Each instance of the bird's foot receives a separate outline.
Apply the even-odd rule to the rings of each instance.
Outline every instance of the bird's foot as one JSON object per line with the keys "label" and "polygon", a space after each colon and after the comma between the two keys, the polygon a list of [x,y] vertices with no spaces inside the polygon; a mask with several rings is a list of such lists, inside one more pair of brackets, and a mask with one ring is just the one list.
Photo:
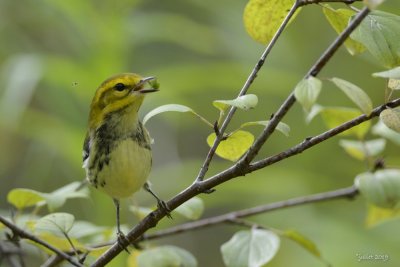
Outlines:
{"label": "bird's foot", "polygon": [[171,211],[166,202],[162,200],[158,199],[157,201],[157,205],[160,210],[164,211],[167,217],[171,219],[173,219],[170,213]]}
{"label": "bird's foot", "polygon": [[129,240],[122,231],[117,231],[117,242],[120,248],[124,250],[129,254],[130,254],[130,251],[128,249],[129,244],[130,246],[130,242]]}

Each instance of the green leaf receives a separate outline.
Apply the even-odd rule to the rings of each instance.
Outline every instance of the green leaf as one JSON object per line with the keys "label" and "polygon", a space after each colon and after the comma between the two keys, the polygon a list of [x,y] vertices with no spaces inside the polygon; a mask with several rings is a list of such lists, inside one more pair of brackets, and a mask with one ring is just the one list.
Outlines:
{"label": "green leaf", "polygon": [[[279,131],[286,136],[289,136],[290,130],[290,126],[285,123],[281,122],[279,122],[275,129]],[[241,125],[240,128],[243,128],[249,126],[256,126],[258,125],[266,127],[268,125],[269,121],[270,120],[264,120],[266,121],[261,121],[247,122]]]}
{"label": "green leaf", "polygon": [[194,114],[196,113],[190,108],[186,106],[177,104],[166,104],[168,105],[163,105],[156,108],[152,110],[145,115],[143,120],[143,124],[145,125],[149,119],[156,115],[160,114],[161,113],[174,111],[172,112],[190,112]]}
{"label": "green leaf", "polygon": [[395,208],[399,204],[400,200],[400,170],[396,169],[385,169],[383,170],[378,170],[373,173],[369,172],[359,174],[355,179],[355,184],[361,193],[367,200],[369,202],[379,207],[386,208]]}
{"label": "green leaf", "polygon": [[400,44],[399,40],[400,24],[400,17],[396,15],[380,11],[372,11],[355,30],[352,34],[351,38],[363,44],[374,57],[385,67],[390,68],[400,65]]}
{"label": "green leaf", "polygon": [[[237,161],[250,147],[253,143],[255,137],[250,133],[246,131],[239,130],[229,135],[227,139],[221,141],[215,153],[222,158],[232,161]],[[211,148],[214,143],[216,137],[215,133],[211,133],[207,138],[207,143]]]}
{"label": "green leaf", "polygon": [[355,85],[345,80],[337,78],[332,78],[331,81],[348,96],[350,100],[354,102],[360,109],[362,111],[366,114],[369,115],[373,109],[373,105],[371,100],[369,97],[362,89]]}
{"label": "green leaf", "polygon": [[[339,9],[335,10],[328,5],[323,5],[323,12],[328,21],[335,31],[339,34],[346,28],[349,22],[351,17],[355,14],[355,11],[348,9]],[[364,52],[365,48],[362,44],[349,38],[344,43],[346,48],[351,55],[355,55]]]}
{"label": "green leaf", "polygon": [[385,71],[373,73],[372,76],[374,77],[389,78],[396,79],[400,79],[400,67],[395,67],[395,68]]}
{"label": "green leaf", "polygon": [[[64,234],[60,234],[60,233],[55,234],[43,231],[39,232],[41,233],[36,233],[37,237],[41,240],[53,246],[62,251],[71,251],[71,242],[77,250],[82,251],[87,251],[87,247],[74,238],[68,240]],[[50,250],[35,242],[29,240],[28,243],[35,246],[39,249],[50,255],[54,254],[54,251]]]}
{"label": "green leaf", "polygon": [[[295,1],[293,0],[250,0],[247,4],[245,8],[243,17],[244,23],[246,30],[252,39],[263,44],[268,44],[271,40],[286,16],[293,5]],[[291,22],[299,12],[297,12],[290,21]]]}
{"label": "green leaf", "polygon": [[393,130],[398,133],[400,133],[400,108],[398,107],[396,108],[392,108],[394,109],[388,108],[386,109],[381,112],[379,117],[382,122],[389,128]]}
{"label": "green leaf", "polygon": [[198,197],[193,197],[174,210],[176,212],[188,219],[193,220],[200,218],[204,211],[204,203],[202,199]]}
{"label": "green leaf", "polygon": [[56,235],[62,233],[63,235],[68,233],[71,229],[73,225],[75,219],[73,215],[68,213],[52,213],[50,214],[45,216],[38,220],[35,226],[35,230],[42,232],[50,232]]}
{"label": "green leaf", "polygon": [[400,218],[400,209],[387,209],[375,206],[370,204],[368,207],[367,215],[366,220],[365,222],[367,227],[373,227],[390,220],[396,219]]}
{"label": "green leaf", "polygon": [[44,200],[43,194],[40,192],[34,190],[21,188],[15,188],[17,189],[13,189],[8,193],[7,197],[7,201],[11,204],[15,206],[19,210],[36,205]]}
{"label": "green leaf", "polygon": [[[326,125],[330,128],[334,128],[361,115],[362,115],[359,110],[350,108],[335,107],[333,108],[325,108],[320,112],[323,120]],[[343,136],[353,135],[360,139],[362,139],[368,131],[371,125],[370,120],[343,132],[339,135]]]}
{"label": "green leaf", "polygon": [[309,77],[300,81],[295,88],[294,93],[295,96],[297,101],[301,104],[304,109],[308,112],[312,109],[311,108],[315,103],[318,97],[322,87],[322,83],[319,79],[312,76],[309,76]]}
{"label": "green leaf", "polygon": [[197,262],[193,255],[189,252],[181,248],[174,246],[160,246],[162,247],[157,247],[145,250],[137,256],[137,266],[140,267],[194,267],[198,266]]}
{"label": "green leaf", "polygon": [[287,230],[283,232],[283,234],[284,236],[292,240],[300,245],[315,256],[319,258],[321,257],[321,254],[314,242],[309,239],[303,235],[298,232],[294,230]]}
{"label": "green leaf", "polygon": [[369,157],[372,157],[377,155],[381,153],[384,149],[386,144],[386,140],[381,138],[382,139],[378,139],[366,141],[343,140],[339,140],[339,145],[344,148],[345,151],[351,156],[359,160],[363,160]]}
{"label": "green leaf", "polygon": [[248,110],[253,108],[257,105],[258,101],[258,99],[256,95],[252,94],[248,94],[246,95],[240,96],[235,99],[231,100],[217,100],[213,101],[213,105],[221,111],[224,112],[229,106],[233,106],[244,110]]}
{"label": "green leaf", "polygon": [[230,240],[221,246],[221,251],[225,265],[228,267],[257,267],[262,266],[270,261],[275,255],[279,249],[280,241],[279,237],[274,232],[258,229],[254,229],[250,230],[238,231]]}
{"label": "green leaf", "polygon": [[306,115],[305,120],[308,125],[318,114],[320,114],[324,109],[324,107],[320,105],[316,104],[314,104],[311,109]]}
{"label": "green leaf", "polygon": [[392,90],[400,90],[400,79],[389,79],[388,82],[388,88]]}
{"label": "green leaf", "polygon": [[48,206],[50,211],[53,211],[59,208],[64,205],[67,199],[80,198],[87,198],[89,195],[89,189],[85,186],[81,186],[83,185],[79,182],[73,182],[62,187],[50,193],[44,193],[42,194]]}
{"label": "green leaf", "polygon": [[400,145],[400,134],[394,131],[389,128],[381,121],[379,121],[372,129],[372,133],[376,135],[378,135],[387,139],[398,145]]}
{"label": "green leaf", "polygon": [[143,120],[143,126],[147,123],[149,119],[161,113],[168,112],[181,112],[183,113],[188,112],[194,115],[211,127],[213,127],[214,126],[203,117],[192,109],[186,106],[177,104],[167,104],[158,107],[152,110],[146,114]]}
{"label": "green leaf", "polygon": [[81,238],[86,238],[91,236],[97,238],[101,235],[105,235],[108,231],[108,227],[102,227],[86,221],[75,221],[73,225],[74,227],[68,232],[69,236],[70,236],[76,239]]}

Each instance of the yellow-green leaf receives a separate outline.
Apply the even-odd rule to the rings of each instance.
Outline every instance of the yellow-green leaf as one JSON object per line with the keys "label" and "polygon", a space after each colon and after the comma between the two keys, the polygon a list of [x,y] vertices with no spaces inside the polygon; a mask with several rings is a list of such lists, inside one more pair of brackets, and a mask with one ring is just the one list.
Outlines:
{"label": "yellow-green leaf", "polygon": [[252,109],[253,108],[257,105],[258,101],[258,99],[256,95],[252,94],[248,94],[246,95],[240,96],[235,99],[231,100],[217,100],[213,101],[213,105],[221,111],[223,112],[230,106],[234,106],[241,109],[246,110]]}
{"label": "yellow-green leaf", "polygon": [[174,210],[174,212],[176,212],[188,219],[193,220],[200,218],[204,211],[204,204],[202,199],[198,197],[193,197]]}
{"label": "yellow-green leaf", "polygon": [[306,114],[305,119],[306,123],[309,124],[316,116],[320,114],[320,112],[324,110],[324,107],[320,105],[316,104],[314,104],[309,112]]}
{"label": "yellow-green leaf", "polygon": [[[327,5],[324,5],[323,12],[328,21],[336,32],[339,34],[346,28],[349,22],[351,17],[355,14],[355,11],[348,9],[338,9],[336,10]],[[362,44],[352,39],[348,38],[344,43],[346,48],[351,55],[355,55],[364,52],[365,48]]]}
{"label": "yellow-green leaf", "polygon": [[[336,107],[330,108],[324,108],[320,113],[324,122],[328,128],[334,128],[361,115],[363,114],[359,110],[350,108]],[[371,125],[370,121],[367,121],[346,131],[341,133],[340,135],[345,136],[353,135],[360,139],[362,139],[368,131]]]}
{"label": "yellow-green leaf", "polygon": [[400,209],[392,209],[382,208],[371,204],[367,206],[369,207],[368,208],[366,220],[365,222],[367,227],[373,227],[390,220],[397,219],[400,217]]}
{"label": "yellow-green leaf", "polygon": [[68,233],[69,236],[78,239],[90,237],[94,237],[98,238],[99,236],[104,235],[108,232],[108,228],[103,226],[98,226],[92,223],[85,221],[76,221],[75,220],[74,225]]}
{"label": "yellow-green leaf", "polygon": [[388,82],[388,88],[392,90],[400,90],[400,79],[389,79]]}
{"label": "yellow-green leaf", "polygon": [[167,104],[158,107],[152,110],[145,115],[143,119],[143,124],[145,125],[148,121],[151,118],[161,113],[168,112],[177,112],[186,113],[186,112],[190,113],[194,115],[202,121],[206,123],[208,125],[212,127],[212,124],[206,120],[206,119],[189,107],[183,105],[177,104]]}
{"label": "yellow-green leaf", "polygon": [[[38,234],[37,233],[37,237],[42,240],[48,243],[62,251],[71,251],[71,246],[68,240],[63,236],[58,236],[51,233],[46,232],[42,232]],[[70,238],[71,242],[75,245],[74,246],[77,250],[86,251],[86,247],[77,240],[73,238]],[[54,252],[39,244],[35,242],[28,240],[29,243],[35,246],[49,254],[53,254]]]}
{"label": "yellow-green leaf", "polygon": [[[232,134],[225,140],[221,141],[215,153],[222,158],[232,161],[238,160],[248,149],[252,144],[254,140],[254,136],[250,133],[242,130],[238,130]],[[211,133],[207,138],[207,142],[210,147],[212,146],[216,138],[215,133]]]}
{"label": "yellow-green leaf", "polygon": [[[289,136],[290,130],[290,126],[285,123],[281,122],[280,121],[276,127],[276,130],[280,131],[282,133],[286,136]],[[242,124],[240,128],[243,128],[248,126],[252,126],[259,125],[264,126],[264,127],[268,125],[269,121],[270,120],[265,120],[263,121],[259,121],[247,122],[243,124]]]}
{"label": "yellow-green leaf", "polygon": [[296,99],[302,106],[307,112],[309,112],[316,101],[318,97],[322,87],[322,83],[319,79],[312,76],[307,77],[307,78],[300,81],[295,88],[294,93]]}
{"label": "yellow-green leaf", "polygon": [[13,205],[18,209],[22,209],[36,205],[44,200],[43,193],[34,190],[21,188],[17,188],[10,191],[7,196],[7,201]]}
{"label": "yellow-green leaf", "polygon": [[234,234],[232,238],[221,246],[221,251],[225,265],[228,267],[243,267],[241,266],[259,267],[263,266],[273,259],[279,248],[280,244],[280,238],[274,232],[266,230],[253,228],[254,229],[240,231]]}
{"label": "yellow-green leaf", "polygon": [[89,190],[87,186],[82,186],[81,182],[73,182],[71,183],[66,185],[50,193],[44,193],[42,194],[50,211],[53,211],[59,208],[64,205],[67,200],[67,199],[78,198],[87,198],[89,195]]}
{"label": "yellow-green leaf", "polygon": [[[281,24],[291,8],[295,2],[295,0],[250,0],[247,4],[245,8],[243,18],[245,27],[248,33],[254,40],[263,44],[268,44]],[[292,21],[295,16],[294,14],[291,21]]]}
{"label": "yellow-green leaf", "polygon": [[351,156],[359,160],[363,160],[368,157],[372,157],[377,155],[383,151],[385,147],[386,141],[385,139],[381,138],[380,139],[376,139],[367,141],[363,141],[345,140],[343,139],[339,141],[339,145],[344,148],[345,151]]}
{"label": "yellow-green leaf", "polygon": [[73,215],[68,213],[63,213],[59,212],[61,213],[52,213],[45,216],[38,220],[35,226],[35,230],[38,231],[50,232],[57,235],[61,233],[65,234],[69,232],[73,225],[75,219]]}
{"label": "yellow-green leaf", "polygon": [[371,100],[369,97],[362,89],[355,85],[345,80],[337,78],[332,78],[331,81],[348,96],[349,99],[359,107],[361,111],[368,115],[370,114],[373,108],[373,105]]}
{"label": "yellow-green leaf", "polygon": [[389,78],[396,79],[400,79],[400,67],[395,67],[395,68],[385,71],[373,73],[372,76],[374,77]]}
{"label": "yellow-green leaf", "polygon": [[399,107],[397,108],[392,108],[394,109],[388,108],[384,110],[380,113],[380,118],[383,123],[389,128],[397,132],[398,133],[400,133],[400,109]]}
{"label": "yellow-green leaf", "polygon": [[373,204],[382,208],[394,208],[399,207],[400,199],[400,170],[396,169],[386,169],[373,172],[367,172],[359,174],[355,179],[355,184],[358,189],[362,195],[366,198],[368,202]]}
{"label": "yellow-green leaf", "polygon": [[284,236],[294,241],[300,245],[315,256],[319,258],[321,257],[321,254],[314,242],[309,239],[303,235],[298,232],[294,230],[287,230],[283,232],[283,234]]}
{"label": "yellow-green leaf", "polygon": [[143,124],[146,124],[148,120],[154,116],[159,114],[161,113],[173,111],[174,112],[188,112],[195,113],[192,109],[186,106],[177,104],[167,104],[158,107],[152,110],[146,114],[143,120]]}

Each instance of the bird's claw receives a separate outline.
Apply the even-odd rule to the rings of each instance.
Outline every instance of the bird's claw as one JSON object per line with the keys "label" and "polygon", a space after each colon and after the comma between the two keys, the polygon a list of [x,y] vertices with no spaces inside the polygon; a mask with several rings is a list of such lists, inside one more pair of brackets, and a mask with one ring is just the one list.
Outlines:
{"label": "bird's claw", "polygon": [[171,211],[166,202],[162,200],[158,200],[157,203],[158,208],[166,213],[166,216],[171,219],[172,219],[172,217],[170,213]]}
{"label": "bird's claw", "polygon": [[130,242],[129,240],[122,231],[118,231],[117,234],[117,242],[120,248],[124,250],[129,254],[130,254],[130,251],[128,249],[129,244],[130,246]]}

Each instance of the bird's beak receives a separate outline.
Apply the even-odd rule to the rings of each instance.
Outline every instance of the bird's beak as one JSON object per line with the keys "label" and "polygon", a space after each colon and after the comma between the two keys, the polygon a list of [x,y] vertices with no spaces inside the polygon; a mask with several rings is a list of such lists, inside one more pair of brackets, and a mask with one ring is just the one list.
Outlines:
{"label": "bird's beak", "polygon": [[[158,84],[155,77],[147,77],[140,80],[140,81],[136,86],[133,90],[144,94],[154,92],[159,91],[158,86]],[[147,84],[151,86],[150,88],[143,88],[145,84]]]}

